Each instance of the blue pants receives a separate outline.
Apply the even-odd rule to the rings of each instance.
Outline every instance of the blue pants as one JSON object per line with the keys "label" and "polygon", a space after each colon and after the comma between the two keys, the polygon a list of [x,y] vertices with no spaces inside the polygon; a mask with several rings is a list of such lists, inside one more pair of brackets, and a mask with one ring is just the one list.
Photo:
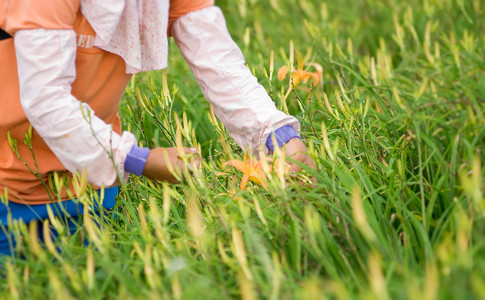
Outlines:
{"label": "blue pants", "polygon": [[[21,220],[26,224],[35,221],[42,221],[48,219],[48,212],[47,207],[50,207],[55,216],[63,218],[71,234],[75,233],[79,227],[77,222],[79,218],[83,213],[83,205],[77,201],[70,200],[59,203],[53,203],[37,205],[28,205],[11,202],[6,205],[0,202],[0,256],[5,255],[12,255],[12,250],[15,249],[16,243],[14,235],[9,231],[8,217],[9,211],[13,220]],[[118,186],[104,190],[104,198],[102,206],[107,210],[111,210],[115,204],[115,198],[118,192]],[[39,240],[44,242],[43,227],[38,225],[38,232]],[[93,213],[99,213],[99,207],[95,203]],[[56,232],[51,229],[51,234],[56,236]],[[67,214],[70,218],[65,218]],[[98,190],[98,195],[101,193]]]}

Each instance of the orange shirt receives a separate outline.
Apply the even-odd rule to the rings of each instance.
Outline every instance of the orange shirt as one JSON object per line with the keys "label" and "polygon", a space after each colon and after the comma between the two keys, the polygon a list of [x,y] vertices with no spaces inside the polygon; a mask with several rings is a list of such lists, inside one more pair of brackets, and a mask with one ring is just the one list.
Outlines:
{"label": "orange shirt", "polygon": [[[73,29],[77,35],[76,78],[72,85],[72,95],[91,106],[99,118],[112,125],[114,130],[120,134],[121,128],[118,113],[119,101],[131,76],[125,73],[125,63],[120,57],[93,46],[95,32],[81,13],[79,7],[81,1],[53,0],[46,1],[24,0],[0,0],[0,27],[13,36],[17,30],[41,28],[52,29]],[[0,194],[7,186],[9,200],[17,203],[41,204],[51,202],[41,181],[23,163],[10,148],[7,138],[8,131],[17,142],[18,151],[22,159],[47,182],[48,174],[54,172],[67,172],[64,167],[37,133],[33,131],[32,143],[35,160],[29,149],[23,142],[25,134],[30,125],[20,104],[17,68],[13,39],[0,41],[0,181]],[[214,1],[196,0],[171,1],[170,16],[170,24],[178,17],[188,12],[212,5]]]}

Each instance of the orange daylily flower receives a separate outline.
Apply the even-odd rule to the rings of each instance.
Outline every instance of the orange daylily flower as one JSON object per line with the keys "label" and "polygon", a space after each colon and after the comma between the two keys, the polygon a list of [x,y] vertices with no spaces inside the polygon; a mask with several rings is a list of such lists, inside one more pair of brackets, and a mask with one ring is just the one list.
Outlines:
{"label": "orange daylily flower", "polygon": [[[302,56],[298,51],[297,53],[298,68],[296,70],[292,69],[293,84],[295,87],[302,82],[307,83],[311,77],[313,80],[313,86],[318,85],[322,76],[323,69],[320,64],[315,63],[311,63],[310,66],[313,66],[316,70],[316,72],[309,72],[303,69],[304,65]],[[286,76],[289,70],[286,65],[279,68],[277,72],[278,78],[281,81],[286,78]]]}
{"label": "orange daylily flower", "polygon": [[234,159],[228,161],[223,165],[224,167],[227,165],[234,167],[243,173],[243,176],[240,185],[240,189],[244,190],[249,180],[250,180],[266,188],[267,188],[267,182],[266,184],[267,179],[265,174],[262,168],[262,162],[254,159],[247,159],[247,157],[244,157],[243,161],[238,160]]}

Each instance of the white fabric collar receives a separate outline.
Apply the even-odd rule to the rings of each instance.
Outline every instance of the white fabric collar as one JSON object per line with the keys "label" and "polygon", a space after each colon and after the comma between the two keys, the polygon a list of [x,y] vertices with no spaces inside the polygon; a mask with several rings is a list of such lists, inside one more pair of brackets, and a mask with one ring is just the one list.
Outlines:
{"label": "white fabric collar", "polygon": [[124,60],[126,64],[126,73],[134,73],[165,68],[167,66],[168,46],[167,35],[169,0],[81,0],[81,12],[96,32],[96,36],[94,45],[104,50],[121,56]]}

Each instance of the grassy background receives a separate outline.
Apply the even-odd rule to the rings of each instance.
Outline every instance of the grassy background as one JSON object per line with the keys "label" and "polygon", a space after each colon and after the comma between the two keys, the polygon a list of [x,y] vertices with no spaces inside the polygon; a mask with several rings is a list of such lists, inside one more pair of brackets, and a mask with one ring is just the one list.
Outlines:
{"label": "grassy background", "polygon": [[[484,196],[485,96],[485,4],[478,0],[461,1],[447,0],[406,1],[348,0],[337,1],[303,0],[268,1],[240,0],[216,2],[225,13],[230,32],[246,56],[247,64],[280,108],[298,117],[304,139],[319,168],[313,174],[319,182],[314,188],[291,179],[287,181],[280,172],[268,174],[268,190],[252,184],[245,191],[238,191],[241,174],[221,167],[230,158],[242,158],[242,153],[229,138],[221,124],[211,118],[209,107],[175,45],[171,42],[169,67],[166,71],[137,75],[127,88],[120,110],[126,128],[135,133],[143,146],[174,146],[177,128],[181,129],[185,145],[200,146],[204,158],[202,173],[183,184],[171,186],[133,177],[120,191],[116,219],[111,212],[102,220],[90,217],[77,235],[62,234],[50,247],[38,247],[25,226],[24,259],[9,259],[2,271],[1,298],[182,298],[307,299],[360,297],[365,298],[485,298],[485,200]],[[312,88],[310,84],[301,84],[285,98],[289,85],[288,78],[279,82],[275,73],[279,67],[290,64],[290,40],[304,58],[305,67],[318,62],[323,68],[323,83]],[[84,247],[78,239],[85,236],[90,244]],[[269,67],[274,52],[274,71]],[[230,191],[237,191],[236,202]]]}

